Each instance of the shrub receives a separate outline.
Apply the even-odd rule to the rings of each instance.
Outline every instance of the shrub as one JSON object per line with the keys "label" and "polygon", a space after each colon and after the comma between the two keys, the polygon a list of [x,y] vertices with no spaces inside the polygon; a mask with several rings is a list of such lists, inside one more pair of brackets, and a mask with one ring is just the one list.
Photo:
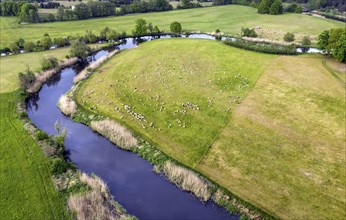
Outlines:
{"label": "shrub", "polygon": [[54,175],[58,175],[63,173],[67,171],[69,169],[73,169],[75,168],[72,163],[66,162],[63,158],[57,157],[56,157],[50,160],[50,167],[51,171]]}
{"label": "shrub", "polygon": [[18,76],[20,83],[21,87],[25,90],[35,81],[36,77],[32,71],[31,72],[29,68],[28,68],[25,73],[21,73],[21,71],[18,75]]}
{"label": "shrub", "polygon": [[182,29],[182,27],[180,23],[178,22],[172,22],[170,25],[170,31],[177,34],[180,33],[181,33]]}
{"label": "shrub", "polygon": [[71,97],[70,97],[66,95],[62,95],[59,100],[58,103],[58,105],[62,112],[66,115],[72,115],[72,116],[76,113],[77,109],[77,105],[76,104]]}
{"label": "shrub", "polygon": [[25,42],[24,44],[24,48],[25,52],[33,52],[35,49],[35,44],[32,42]]}
{"label": "shrub", "polygon": [[48,136],[46,132],[42,131],[38,131],[36,134],[36,139],[39,140],[44,140],[48,138]]}
{"label": "shrub", "polygon": [[302,46],[307,46],[311,45],[311,41],[309,36],[304,36],[302,40]]}
{"label": "shrub", "polygon": [[54,68],[58,65],[58,59],[54,57],[45,57],[47,58],[43,58],[41,61],[41,68],[43,71]]}
{"label": "shrub", "polygon": [[27,112],[24,111],[19,113],[19,118],[27,118],[28,117]]}
{"label": "shrub", "polygon": [[92,121],[91,124],[91,128],[106,137],[112,142],[116,144],[121,148],[129,150],[137,146],[137,139],[131,134],[132,133],[119,124],[113,121],[106,119],[107,120],[97,121]]}
{"label": "shrub", "polygon": [[192,192],[198,197],[204,201],[207,201],[211,196],[211,191],[209,186],[210,184],[199,176],[194,172],[185,168],[176,165],[170,161],[168,161],[164,163],[163,168],[162,168],[165,175],[172,181],[183,188],[185,190]]}
{"label": "shrub", "polygon": [[233,41],[228,39],[223,42],[227,45],[236,47],[248,50],[265,53],[272,54],[280,54],[293,55],[297,54],[296,49],[297,48],[293,45],[289,46],[279,46],[268,44],[263,44],[247,43],[241,40]]}
{"label": "shrub", "polygon": [[284,38],[283,36],[284,41],[289,42],[293,42],[295,39],[295,35],[293,33],[287,32],[284,36]]}
{"label": "shrub", "polygon": [[256,29],[242,28],[241,31],[242,32],[241,35],[247,37],[257,37],[257,34],[255,30]]}
{"label": "shrub", "polygon": [[11,43],[9,47],[9,48],[13,54],[15,54],[19,53],[20,49],[17,43]]}

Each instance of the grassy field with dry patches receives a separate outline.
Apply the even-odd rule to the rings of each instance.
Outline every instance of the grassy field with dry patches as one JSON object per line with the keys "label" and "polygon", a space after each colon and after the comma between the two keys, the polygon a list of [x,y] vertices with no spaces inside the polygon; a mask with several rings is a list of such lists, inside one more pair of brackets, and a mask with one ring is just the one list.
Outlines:
{"label": "grassy field with dry patches", "polygon": [[281,56],[275,60],[262,76],[246,99],[235,109],[232,118],[197,169],[224,186],[244,199],[284,219],[342,219],[346,218],[345,207],[346,202],[345,193],[346,172],[345,168],[346,154],[345,143],[346,139],[345,130],[345,88],[322,66],[322,58],[308,57],[293,57]]}
{"label": "grassy field with dry patches", "polygon": [[[156,147],[188,166],[192,167],[247,201],[275,216],[285,219],[317,219],[321,218],[342,219],[346,217],[345,208],[346,155],[345,112],[345,87],[323,65],[323,57],[319,55],[285,56],[273,56],[236,49],[213,41],[185,39],[165,39],[143,44],[138,48],[122,52],[102,66],[83,84],[77,95],[77,101],[90,110],[103,114],[124,124],[137,133],[154,143]],[[345,67],[333,64],[333,69]]]}

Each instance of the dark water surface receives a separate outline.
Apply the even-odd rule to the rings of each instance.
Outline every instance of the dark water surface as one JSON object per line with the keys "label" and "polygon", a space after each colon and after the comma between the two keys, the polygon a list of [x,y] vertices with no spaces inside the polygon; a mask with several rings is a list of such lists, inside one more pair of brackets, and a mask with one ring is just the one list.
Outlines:
{"label": "dark water surface", "polygon": [[[111,193],[120,204],[131,214],[136,216],[140,219],[233,219],[239,219],[239,216],[230,214],[223,208],[218,206],[213,202],[202,203],[195,197],[191,194],[183,191],[168,181],[164,177],[153,172],[153,166],[133,153],[121,150],[111,143],[106,139],[95,133],[88,127],[82,124],[73,122],[72,120],[61,113],[57,106],[58,99],[72,87],[74,76],[81,70],[82,66],[76,64],[76,66],[62,70],[61,74],[58,74],[46,83],[38,93],[32,95],[27,101],[27,109],[29,117],[36,126],[49,134],[55,134],[55,122],[57,121],[67,128],[68,132],[65,143],[66,149],[69,153],[69,158],[80,170],[89,174],[94,173],[105,181],[108,185]],[[109,54],[107,50],[103,50],[88,58],[89,63]],[[136,46],[135,40],[130,38],[122,45],[117,49],[124,49]],[[196,38],[204,38],[203,35],[189,35]],[[211,39],[207,34],[205,38]],[[147,40],[152,39],[147,36]]]}

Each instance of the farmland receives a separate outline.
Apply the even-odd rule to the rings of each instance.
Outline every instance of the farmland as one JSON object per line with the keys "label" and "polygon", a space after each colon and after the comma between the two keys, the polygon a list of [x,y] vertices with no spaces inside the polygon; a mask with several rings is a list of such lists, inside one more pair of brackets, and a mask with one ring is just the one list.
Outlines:
{"label": "farmland", "polygon": [[86,30],[89,29],[98,32],[106,26],[108,26],[120,32],[125,31],[130,35],[135,25],[134,21],[140,17],[158,26],[162,30],[169,31],[169,26],[171,22],[176,21],[180,22],[186,31],[193,31],[212,32],[218,28],[223,32],[233,35],[239,34],[242,26],[252,28],[259,27],[258,31],[259,37],[282,40],[283,35],[287,32],[292,32],[296,33],[296,39],[301,39],[302,36],[309,35],[314,40],[319,33],[324,30],[339,27],[344,27],[344,23],[300,14],[285,14],[277,16],[258,14],[255,8],[235,5],[227,5],[229,6],[212,7],[183,10],[177,10],[166,12],[130,15],[119,17],[111,17],[78,21],[57,22],[19,25],[16,17],[0,17],[0,48],[7,46],[15,40],[21,37],[28,41],[36,41],[40,39],[44,33],[49,33],[52,38],[60,36],[65,37],[72,35],[84,35]]}
{"label": "farmland", "polygon": [[328,72],[322,64],[322,56],[307,55],[295,57],[266,55],[236,49],[213,41],[183,39],[169,39],[145,43],[138,48],[123,52],[104,65],[83,85],[77,96],[77,101],[85,107],[119,121],[172,157],[188,166],[197,170],[247,201],[280,218],[329,218],[340,219],[345,217],[345,169],[343,165],[345,161],[345,91],[343,85]]}
{"label": "farmland", "polygon": [[0,174],[1,188],[0,196],[1,216],[2,219],[67,219],[64,197],[59,196],[53,185],[49,168],[48,163],[41,150],[32,138],[26,132],[16,113],[17,102],[19,98],[18,92],[0,93],[0,109],[1,113],[0,118],[1,155],[0,164],[1,170]]}

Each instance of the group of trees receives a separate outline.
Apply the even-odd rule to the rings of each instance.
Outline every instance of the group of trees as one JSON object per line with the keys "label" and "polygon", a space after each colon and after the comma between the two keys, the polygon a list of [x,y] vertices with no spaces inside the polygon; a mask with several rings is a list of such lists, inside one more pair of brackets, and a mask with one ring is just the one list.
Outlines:
{"label": "group of trees", "polygon": [[0,7],[0,16],[18,16],[22,22],[35,23],[39,22],[40,20],[37,11],[37,7],[31,4],[24,2],[9,2],[5,1],[7,2],[1,2]]}
{"label": "group of trees", "polygon": [[334,29],[328,30],[322,32],[318,37],[318,48],[322,50],[325,50],[328,54],[332,54],[339,62],[346,62],[346,28],[338,28]]}
{"label": "group of trees", "polygon": [[133,36],[137,37],[142,36],[143,36],[149,33],[153,35],[161,33],[158,27],[157,26],[153,26],[152,23],[147,24],[147,22],[143,19],[138,19],[134,22],[136,22],[135,30],[132,31]]}
{"label": "group of trees", "polygon": [[148,1],[143,1],[133,2],[132,4],[126,5],[121,5],[120,7],[120,11],[116,14],[118,15],[122,15],[134,13],[142,13],[153,12],[166,11],[173,10],[173,7],[169,3],[167,0],[150,0]]}
{"label": "group of trees", "polygon": [[283,8],[281,0],[261,0],[261,1],[258,7],[258,13],[263,14],[268,14],[275,15],[282,14],[283,12]]}
{"label": "group of trees", "polygon": [[290,13],[302,13],[302,6],[299,5],[295,3],[291,4],[287,5],[289,6],[284,7],[284,11]]}
{"label": "group of trees", "polygon": [[184,9],[195,8],[202,7],[202,5],[197,2],[194,2],[190,0],[181,0],[179,6],[178,4],[177,9]]}
{"label": "group of trees", "polygon": [[58,8],[60,5],[60,3],[56,2],[48,2],[44,3],[42,1],[39,5],[40,8],[50,9],[54,8]]}

